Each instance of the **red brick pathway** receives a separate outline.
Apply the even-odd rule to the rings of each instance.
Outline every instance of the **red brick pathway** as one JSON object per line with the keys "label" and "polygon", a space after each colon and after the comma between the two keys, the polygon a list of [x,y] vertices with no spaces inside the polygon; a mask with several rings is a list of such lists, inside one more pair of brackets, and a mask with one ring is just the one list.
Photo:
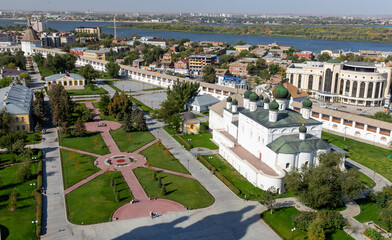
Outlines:
{"label": "red brick pathway", "polygon": [[84,151],[71,148],[60,146],[60,148],[65,150],[74,152],[79,153],[85,155],[89,155],[95,157],[100,157],[102,156],[97,154]]}
{"label": "red brick pathway", "polygon": [[[195,178],[191,175],[177,172],[169,170],[159,168],[155,167],[150,167],[150,169],[161,172],[170,174],[179,176],[188,178],[193,179]],[[148,168],[148,166],[146,166],[144,165],[144,166],[141,167]]]}
{"label": "red brick pathway", "polygon": [[65,194],[67,194],[72,191],[83,185],[92,180],[101,175],[106,171],[104,170],[99,170],[101,171],[97,172],[81,181],[65,190],[64,193]]}
{"label": "red brick pathway", "polygon": [[131,191],[135,199],[140,200],[148,200],[148,197],[139,182],[132,170],[133,169],[128,168],[128,169],[121,170],[121,172]]}

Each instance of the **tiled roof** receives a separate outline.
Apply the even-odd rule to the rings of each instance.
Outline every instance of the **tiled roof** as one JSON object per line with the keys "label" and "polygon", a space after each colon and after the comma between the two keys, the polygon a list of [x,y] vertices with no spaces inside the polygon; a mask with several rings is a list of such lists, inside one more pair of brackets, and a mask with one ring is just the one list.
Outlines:
{"label": "tiled roof", "polygon": [[70,76],[68,76],[65,74],[56,74],[49,76],[44,79],[47,81],[55,81],[59,79],[59,78],[63,78],[63,77],[67,78],[71,78],[75,80],[84,80],[85,78],[78,74],[73,73],[69,73]]}
{"label": "tiled roof", "polygon": [[35,31],[33,30],[31,26],[28,26],[21,41],[23,42],[40,41],[40,40],[37,35]]}
{"label": "tiled roof", "polygon": [[276,153],[293,154],[303,152],[309,152],[316,151],[322,149],[328,149],[332,146],[327,142],[310,134],[306,134],[306,139],[304,140],[299,139],[298,133],[293,135],[285,135],[281,136],[266,146]]}
{"label": "tiled roof", "polygon": [[0,89],[0,110],[5,109],[8,113],[13,114],[29,114],[31,109],[32,103],[32,98],[33,94],[32,90],[26,87],[20,85],[17,85],[13,86],[7,87]]}
{"label": "tiled roof", "polygon": [[[218,103],[210,107],[210,111],[212,111],[223,117],[223,111],[225,107],[226,109],[226,98]],[[233,94],[235,95],[231,95],[232,99],[236,99],[238,102],[238,107],[242,107],[243,105],[243,99],[242,95],[238,94]]]}
{"label": "tiled roof", "polygon": [[204,94],[204,95],[197,96],[189,100],[189,104],[199,106],[203,106],[215,104],[221,101],[218,99],[208,94]]}

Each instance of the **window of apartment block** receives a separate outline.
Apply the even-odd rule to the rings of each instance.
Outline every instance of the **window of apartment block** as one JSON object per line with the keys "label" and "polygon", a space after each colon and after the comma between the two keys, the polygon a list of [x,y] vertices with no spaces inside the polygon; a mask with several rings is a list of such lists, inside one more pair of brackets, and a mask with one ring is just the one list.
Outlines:
{"label": "window of apartment block", "polygon": [[341,119],[341,118],[336,117],[332,117],[332,121],[338,123],[340,123]]}
{"label": "window of apartment block", "polygon": [[314,110],[312,113],[312,117],[319,118],[319,113],[318,112],[314,112]]}
{"label": "window of apartment block", "polygon": [[364,129],[364,124],[362,123],[356,122],[355,127],[360,129]]}
{"label": "window of apartment block", "polygon": [[348,126],[352,126],[353,122],[353,121],[345,119],[343,120],[343,124]]}

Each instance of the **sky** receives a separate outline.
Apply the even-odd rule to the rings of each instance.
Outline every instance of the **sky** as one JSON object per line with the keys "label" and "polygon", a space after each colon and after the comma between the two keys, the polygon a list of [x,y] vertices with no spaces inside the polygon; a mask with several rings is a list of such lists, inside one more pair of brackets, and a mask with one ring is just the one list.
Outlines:
{"label": "sky", "polygon": [[108,0],[17,0],[12,1],[4,1],[0,6],[0,10],[38,10],[61,11],[92,11],[135,12],[160,12],[164,13],[185,12],[218,13],[238,13],[261,14],[288,14],[341,15],[391,15],[392,4],[392,0],[271,0],[195,0]]}

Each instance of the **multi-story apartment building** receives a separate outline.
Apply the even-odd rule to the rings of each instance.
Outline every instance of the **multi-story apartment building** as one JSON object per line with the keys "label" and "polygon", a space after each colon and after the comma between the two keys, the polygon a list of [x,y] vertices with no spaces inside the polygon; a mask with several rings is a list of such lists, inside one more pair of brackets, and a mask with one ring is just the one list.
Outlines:
{"label": "multi-story apartment building", "polygon": [[61,34],[60,38],[61,46],[68,45],[69,45],[75,42],[75,36],[72,32],[72,34],[66,33],[62,33],[64,34]]}
{"label": "multi-story apartment building", "polygon": [[34,20],[32,21],[31,22],[32,28],[37,32],[42,32],[48,29],[47,26],[47,21],[44,21]]}
{"label": "multi-story apartment building", "polygon": [[174,66],[175,70],[175,73],[179,73],[185,75],[189,75],[189,64],[187,59],[182,59],[180,60],[176,62],[175,62]]}
{"label": "multi-story apartment building", "polygon": [[59,34],[57,33],[52,33],[50,34],[46,33],[42,33],[40,38],[41,42],[41,46],[46,47],[58,48],[61,47],[61,39]]}
{"label": "multi-story apartment building", "polygon": [[75,32],[85,33],[90,34],[94,34],[98,36],[98,38],[100,38],[101,30],[101,28],[99,27],[77,27],[75,30]]}
{"label": "multi-story apartment building", "polygon": [[191,55],[189,58],[189,68],[190,72],[192,72],[198,74],[203,70],[205,66],[209,65],[213,65],[216,64],[217,60],[217,56],[215,55],[208,54],[205,54],[201,55]]}
{"label": "multi-story apartment building", "polygon": [[386,67],[380,64],[361,62],[330,63],[314,62],[308,62],[300,64],[296,63],[290,65],[287,69],[287,75],[290,83],[303,90],[308,91],[311,97],[328,102],[339,102],[347,104],[367,106],[383,106],[385,97],[390,91],[390,84],[392,68]]}
{"label": "multi-story apartment building", "polygon": [[229,70],[232,75],[237,76],[244,76],[248,75],[248,71],[247,68],[249,64],[255,64],[257,60],[257,58],[244,58],[230,64],[229,66]]}
{"label": "multi-story apartment building", "polygon": [[107,60],[108,56],[109,58],[110,49],[108,48],[102,48],[98,50],[92,50],[88,49],[84,51],[83,55],[86,57],[101,60]]}

